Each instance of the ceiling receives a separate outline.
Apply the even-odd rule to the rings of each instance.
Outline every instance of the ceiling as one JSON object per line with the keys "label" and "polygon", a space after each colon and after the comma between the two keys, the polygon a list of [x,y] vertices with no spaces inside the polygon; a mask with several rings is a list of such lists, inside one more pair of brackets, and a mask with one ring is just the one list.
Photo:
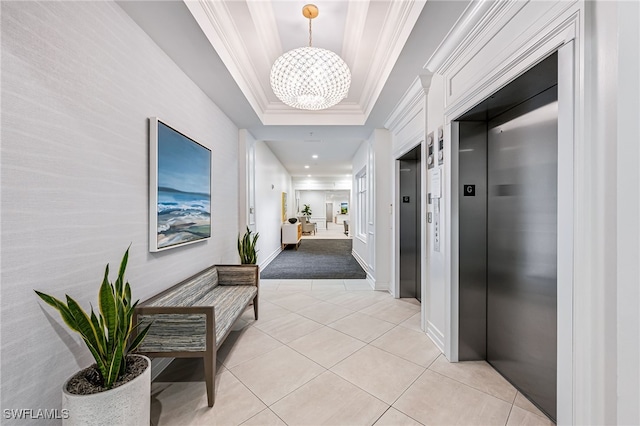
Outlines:
{"label": "ceiling", "polygon": [[374,128],[382,128],[395,106],[417,76],[427,73],[423,67],[450,29],[468,6],[470,1],[424,0],[316,0],[320,14],[313,22],[313,45],[335,51],[346,61],[352,71],[352,84],[347,98],[334,107],[321,111],[296,110],[281,103],[272,92],[269,83],[270,68],[275,59],[287,50],[308,45],[308,20],[302,16],[302,7],[309,1],[289,0],[264,0],[138,1],[122,0],[117,3],[222,110],[238,127],[247,129],[257,140],[264,140],[293,177],[342,176],[351,172],[351,159],[361,143],[368,138]]}

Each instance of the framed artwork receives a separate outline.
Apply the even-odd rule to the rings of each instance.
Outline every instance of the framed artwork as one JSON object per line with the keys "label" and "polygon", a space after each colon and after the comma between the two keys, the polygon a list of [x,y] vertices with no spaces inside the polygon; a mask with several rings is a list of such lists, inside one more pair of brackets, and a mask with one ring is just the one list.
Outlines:
{"label": "framed artwork", "polygon": [[211,237],[211,173],[212,157],[211,150],[153,116],[150,120],[150,220],[150,252],[156,252],[205,240]]}
{"label": "framed artwork", "polygon": [[348,203],[346,202],[341,202],[340,209],[340,214],[347,214],[348,212]]}
{"label": "framed artwork", "polygon": [[283,224],[287,219],[287,194],[286,192],[282,192],[282,210],[281,217]]}

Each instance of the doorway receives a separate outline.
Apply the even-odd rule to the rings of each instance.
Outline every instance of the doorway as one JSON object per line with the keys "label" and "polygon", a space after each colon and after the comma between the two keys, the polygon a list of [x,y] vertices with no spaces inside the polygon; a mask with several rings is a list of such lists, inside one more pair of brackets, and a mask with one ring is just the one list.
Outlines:
{"label": "doorway", "polygon": [[421,197],[421,145],[418,145],[397,160],[399,164],[399,198],[397,202],[399,206],[399,228],[400,232],[399,243],[399,262],[400,298],[415,298],[420,301],[422,297],[421,292],[421,225],[420,221]]}
{"label": "doorway", "polygon": [[459,145],[458,151],[459,171],[459,360],[474,360],[485,359],[523,394],[551,418],[555,420],[557,409],[557,333],[558,117],[558,55],[554,53],[524,74],[458,119]]}

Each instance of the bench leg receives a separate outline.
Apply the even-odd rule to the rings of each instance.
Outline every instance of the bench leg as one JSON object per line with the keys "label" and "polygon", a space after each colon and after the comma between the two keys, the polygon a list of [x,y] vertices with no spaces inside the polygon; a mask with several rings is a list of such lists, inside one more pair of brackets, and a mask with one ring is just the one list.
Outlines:
{"label": "bench leg", "polygon": [[256,295],[253,300],[253,304],[255,320],[258,320],[258,296]]}
{"label": "bench leg", "polygon": [[215,399],[215,393],[214,395],[215,386],[216,364],[216,351],[214,350],[212,354],[208,352],[203,359],[204,363],[204,370],[206,385],[208,404],[209,407],[213,407]]}

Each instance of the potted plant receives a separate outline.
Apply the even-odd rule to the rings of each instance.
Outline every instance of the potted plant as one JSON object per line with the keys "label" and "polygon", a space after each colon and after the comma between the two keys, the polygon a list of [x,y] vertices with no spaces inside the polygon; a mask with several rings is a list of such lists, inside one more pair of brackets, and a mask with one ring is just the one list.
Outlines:
{"label": "potted plant", "polygon": [[312,215],[312,211],[310,205],[308,204],[304,204],[304,209],[303,207],[302,214],[307,217],[306,218],[307,222],[309,221],[309,217]]}
{"label": "potted plant", "polygon": [[149,357],[131,354],[142,342],[149,329],[149,325],[133,337],[139,324],[133,324],[133,314],[138,301],[131,303],[131,285],[123,280],[128,259],[129,249],[127,249],[121,262],[117,280],[113,283],[108,282],[109,265],[107,264],[98,296],[99,311],[95,313],[92,306],[89,316],[74,299],[65,294],[66,303],[44,293],[34,290],[43,301],[58,310],[63,320],[70,329],[80,334],[97,363],[75,374],[64,383],[62,408],[68,417],[62,421],[66,425],[120,424],[149,426],[150,422],[150,405],[151,371]]}
{"label": "potted plant", "polygon": [[241,259],[241,264],[256,264],[257,260],[257,255],[256,244],[259,237],[259,232],[252,236],[252,232],[247,226],[245,234],[242,237],[238,236],[238,243],[237,241],[238,252]]}

